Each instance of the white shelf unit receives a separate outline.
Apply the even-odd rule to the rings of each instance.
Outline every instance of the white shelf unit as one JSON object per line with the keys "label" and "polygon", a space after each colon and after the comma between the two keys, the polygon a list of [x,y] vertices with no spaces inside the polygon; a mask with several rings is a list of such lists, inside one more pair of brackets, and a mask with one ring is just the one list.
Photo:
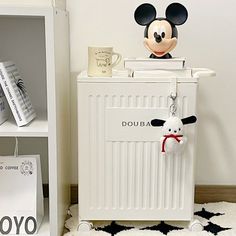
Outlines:
{"label": "white shelf unit", "polygon": [[70,162],[70,111],[69,92],[70,84],[69,59],[68,12],[51,7],[9,7],[0,5],[0,61],[11,60],[15,62],[24,80],[26,87],[37,113],[37,118],[27,126],[23,127],[18,127],[12,117],[0,126],[0,155],[11,155],[14,147],[14,137],[19,137],[19,146],[20,154],[41,154],[42,169],[43,175],[43,182],[49,185],[49,199],[48,204],[45,204],[48,210],[38,234],[41,236],[58,236],[62,234],[63,230],[64,222],[70,201],[70,177],[68,169]]}

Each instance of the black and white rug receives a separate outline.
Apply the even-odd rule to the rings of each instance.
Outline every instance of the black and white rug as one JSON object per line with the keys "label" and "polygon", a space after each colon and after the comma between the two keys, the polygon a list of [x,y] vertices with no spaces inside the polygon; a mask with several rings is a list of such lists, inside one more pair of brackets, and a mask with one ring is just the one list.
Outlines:
{"label": "black and white rug", "polygon": [[[88,235],[95,236],[108,236],[112,235],[121,236],[161,236],[165,235],[172,236],[212,236],[216,235],[221,236],[236,236],[236,204],[224,202],[219,203],[195,204],[195,218],[201,221],[205,229],[201,232],[193,232],[189,231],[188,226],[188,222],[126,222],[122,221],[112,222],[98,222],[94,223],[94,229]],[[78,222],[78,205],[73,205],[69,210],[71,217],[66,221],[65,226],[70,232],[67,233],[63,236],[79,236],[79,233],[77,232]]]}

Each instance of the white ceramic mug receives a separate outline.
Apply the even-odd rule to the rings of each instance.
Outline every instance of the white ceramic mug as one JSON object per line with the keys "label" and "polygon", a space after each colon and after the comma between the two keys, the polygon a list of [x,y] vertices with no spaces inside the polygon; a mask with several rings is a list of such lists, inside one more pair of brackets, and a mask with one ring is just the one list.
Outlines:
{"label": "white ceramic mug", "polygon": [[[93,77],[111,77],[112,75],[112,68],[118,64],[120,63],[122,57],[119,53],[113,52],[113,47],[88,47],[88,76]],[[117,57],[115,61],[113,62],[112,63],[113,56]]]}

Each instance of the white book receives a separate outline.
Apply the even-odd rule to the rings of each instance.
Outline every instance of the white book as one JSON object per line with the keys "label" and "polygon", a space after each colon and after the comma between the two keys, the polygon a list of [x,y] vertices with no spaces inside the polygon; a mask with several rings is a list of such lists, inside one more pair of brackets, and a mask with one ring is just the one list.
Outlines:
{"label": "white book", "polygon": [[163,78],[167,77],[167,78],[171,77],[186,78],[191,78],[192,76],[192,69],[188,68],[180,70],[158,70],[140,71],[134,71],[132,75],[132,77],[137,78],[158,78],[163,77]]}
{"label": "white book", "polygon": [[23,126],[27,124],[33,120],[36,116],[36,114],[29,97],[25,87],[22,79],[14,63],[9,61],[7,62],[0,62],[0,83],[5,94],[7,100],[12,112],[18,126]]}
{"label": "white book", "polygon": [[6,121],[9,117],[9,108],[8,103],[6,99],[5,95],[2,89],[1,84],[0,86],[0,125]]}
{"label": "white book", "polygon": [[174,70],[184,69],[185,65],[185,58],[178,58],[162,59],[142,58],[125,58],[124,61],[124,66],[125,68],[133,71],[140,70],[152,70],[165,69],[163,70],[176,69]]}

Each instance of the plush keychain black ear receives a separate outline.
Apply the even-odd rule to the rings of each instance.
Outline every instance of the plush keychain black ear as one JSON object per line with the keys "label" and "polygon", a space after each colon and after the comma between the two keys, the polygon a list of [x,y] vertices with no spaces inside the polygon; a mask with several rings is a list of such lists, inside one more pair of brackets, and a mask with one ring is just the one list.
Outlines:
{"label": "plush keychain black ear", "polygon": [[182,121],[183,125],[189,124],[196,123],[197,119],[196,116],[192,116],[182,119]]}
{"label": "plush keychain black ear", "polygon": [[150,4],[146,3],[145,3],[141,5],[135,10],[134,17],[136,22],[140,25],[145,26],[149,24],[151,22],[156,18],[156,10],[154,6]]}
{"label": "plush keychain black ear", "polygon": [[166,10],[166,17],[169,21],[175,25],[181,25],[185,23],[187,21],[188,17],[188,12],[187,10],[182,4],[178,3],[173,3],[169,5]]}
{"label": "plush keychain black ear", "polygon": [[158,119],[155,119],[151,121],[151,125],[155,127],[158,127],[163,126],[166,121]]}

